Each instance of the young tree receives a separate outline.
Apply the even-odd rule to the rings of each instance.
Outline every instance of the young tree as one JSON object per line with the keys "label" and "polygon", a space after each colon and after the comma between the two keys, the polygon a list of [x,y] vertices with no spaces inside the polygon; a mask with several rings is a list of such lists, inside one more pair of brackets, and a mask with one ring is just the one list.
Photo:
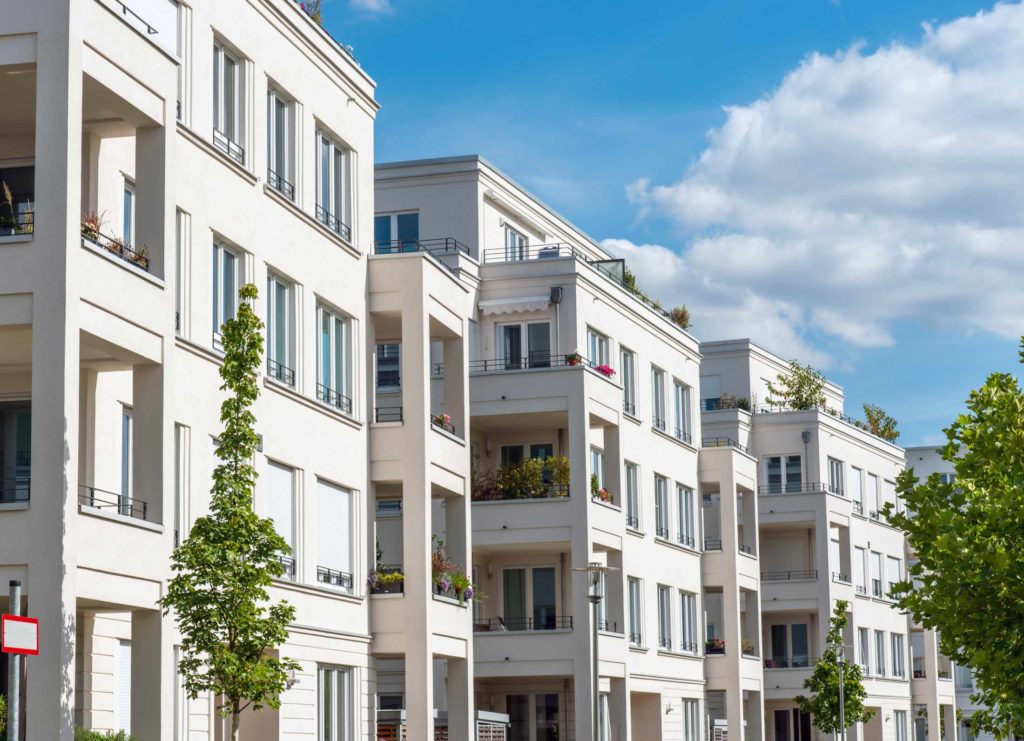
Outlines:
{"label": "young tree", "polygon": [[[906,531],[919,560],[908,569],[911,580],[899,583],[893,591],[900,607],[910,612],[916,621],[938,632],[943,653],[974,670],[976,689],[973,701],[986,707],[972,715],[972,731],[988,731],[1000,739],[1024,735],[1024,536],[1024,391],[1016,378],[1007,373],[992,373],[981,388],[970,392],[966,410],[945,432],[947,441],[940,454],[956,470],[955,482],[945,482],[935,473],[922,482],[910,469],[900,476],[897,488],[906,506],[906,513],[895,513],[889,504],[883,511],[891,524]],[[1020,359],[1024,364],[1024,341],[1022,337]]]}
{"label": "young tree", "polygon": [[843,632],[847,624],[846,612],[848,604],[845,600],[838,600],[830,619],[827,637],[827,645],[812,674],[804,683],[804,688],[813,693],[811,697],[797,696],[795,700],[802,711],[810,714],[814,725],[823,733],[837,734],[845,727],[849,727],[858,722],[865,722],[873,718],[874,712],[865,709],[864,702],[866,691],[863,685],[861,667],[855,663],[844,663],[842,669],[843,705],[843,723],[840,717],[840,655],[845,656],[843,648]]}
{"label": "young tree", "polygon": [[223,390],[230,393],[221,405],[221,420],[224,426],[217,448],[219,463],[214,470],[210,514],[197,519],[185,541],[174,551],[172,567],[175,572],[160,603],[166,613],[173,611],[182,634],[180,671],[186,693],[194,699],[202,692],[211,692],[219,700],[218,712],[232,718],[232,739],[238,740],[240,714],[245,708],[280,707],[279,695],[287,687],[288,672],[299,666],[287,658],[274,658],[270,652],[285,641],[295,609],[286,602],[269,604],[268,590],[274,577],[283,575],[281,557],[290,554],[290,547],[276,532],[270,519],[258,517],[252,505],[256,474],[253,463],[258,441],[251,407],[259,392],[257,371],[262,362],[263,324],[250,306],[258,291],[249,283],[241,288],[237,315],[222,326],[224,357],[220,372]]}
{"label": "young tree", "polygon": [[809,365],[802,365],[793,359],[789,365],[789,373],[779,373],[776,383],[768,382],[769,398],[765,401],[770,405],[784,406],[792,410],[809,410],[823,407],[826,402],[824,388],[826,380],[820,372]]}
{"label": "young tree", "polygon": [[864,403],[863,408],[868,429],[871,433],[881,438],[890,442],[894,442],[899,436],[898,425],[897,420],[886,413],[881,407],[868,403]]}

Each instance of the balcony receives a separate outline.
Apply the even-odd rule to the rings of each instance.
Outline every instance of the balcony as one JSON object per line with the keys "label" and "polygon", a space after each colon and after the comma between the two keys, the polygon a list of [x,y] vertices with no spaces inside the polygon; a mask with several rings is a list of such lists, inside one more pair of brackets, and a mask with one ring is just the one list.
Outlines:
{"label": "balcony", "polygon": [[473,501],[502,501],[520,499],[542,499],[567,498],[569,494],[569,462],[567,456],[551,456],[545,459],[531,457],[517,464],[502,465],[493,470],[475,473],[473,477],[471,497]]}
{"label": "balcony", "polygon": [[415,253],[424,253],[438,259],[445,268],[454,273],[458,272],[457,266],[439,258],[464,255],[469,257],[469,248],[454,238],[444,237],[446,238],[393,240],[378,240],[373,243],[374,255],[389,255]]}
{"label": "balcony", "polygon": [[817,664],[817,657],[813,658],[807,655],[797,655],[790,657],[780,657],[764,658],[764,669],[797,669],[808,668]]}
{"label": "balcony", "polygon": [[99,218],[92,214],[87,214],[82,217],[81,232],[83,243],[94,246],[107,252],[144,271],[149,273],[150,266],[149,251],[146,245],[133,247],[125,238],[110,236],[99,231],[102,225]]}
{"label": "balcony", "polygon": [[104,490],[88,485],[79,485],[80,490],[79,497],[79,504],[97,510],[130,518],[146,521],[148,509],[146,502],[114,492]]}
{"label": "balcony", "polygon": [[473,623],[473,632],[517,632],[567,630],[573,630],[573,617],[569,616],[545,615],[539,618],[529,617],[506,618],[502,617],[476,619]]}
{"label": "balcony", "polygon": [[749,455],[750,451],[747,447],[740,444],[731,438],[725,437],[713,437],[711,438],[702,438],[701,445],[702,448],[732,448]]}
{"label": "balcony", "polygon": [[374,418],[376,423],[399,423],[403,421],[403,407],[399,406],[387,406],[385,407],[376,407],[374,411]]}
{"label": "balcony", "polygon": [[830,491],[829,487],[825,484],[817,482],[815,483],[771,483],[758,486],[758,495],[776,495],[799,494],[825,493]]}
{"label": "balcony", "polygon": [[245,149],[241,146],[225,133],[215,128],[213,131],[213,143],[215,147],[223,152],[233,160],[241,165],[245,166]]}
{"label": "balcony", "polygon": [[761,573],[761,580],[771,582],[804,581],[812,581],[818,578],[818,570],[799,570],[797,571],[767,571]]}

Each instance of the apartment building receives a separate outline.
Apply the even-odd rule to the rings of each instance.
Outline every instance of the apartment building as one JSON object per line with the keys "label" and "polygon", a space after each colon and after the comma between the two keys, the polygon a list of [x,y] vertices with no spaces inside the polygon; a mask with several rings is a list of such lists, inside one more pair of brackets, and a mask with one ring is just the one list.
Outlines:
{"label": "apartment building", "polygon": [[[739,734],[741,717],[760,728],[760,661],[741,645],[760,643],[757,555],[742,540],[702,521],[697,493],[717,487],[723,521],[744,511],[749,538],[756,535],[754,459],[734,446],[710,450],[708,467],[698,466],[701,422],[695,404],[700,365],[697,341],[631,284],[624,264],[485,160],[474,156],[376,165],[376,254],[427,251],[456,270],[471,288],[469,322],[469,442],[473,465],[472,566],[475,586],[487,596],[473,606],[474,695],[477,708],[508,714],[513,739],[702,738],[706,708],[713,705]],[[447,412],[448,362],[436,366],[433,386],[445,385],[433,413]],[[599,567],[596,627],[592,618],[587,566]],[[406,349],[377,345],[378,357],[404,355]],[[378,518],[378,534],[389,525]]]}
{"label": "apartment building", "polygon": [[[44,1],[4,6],[0,49],[0,177],[13,194],[0,225],[0,402],[3,485],[0,489],[0,572],[23,583],[24,611],[40,618],[40,655],[27,660],[22,717],[29,739],[71,739],[72,726],[130,732],[141,739],[224,739],[224,723],[214,715],[215,697],[186,700],[177,677],[175,624],[155,607],[170,575],[170,551],[207,507],[219,428],[220,326],[236,311],[238,286],[252,282],[261,290],[255,309],[267,323],[267,356],[256,413],[261,442],[256,508],[269,517],[295,551],[270,592],[298,609],[281,653],[300,662],[278,711],[245,715],[242,734],[248,738],[314,738],[332,741],[371,736],[376,723],[376,658],[401,657],[411,737],[426,738],[438,691],[454,738],[469,736],[470,610],[412,577],[430,560],[430,531],[405,530],[406,590],[372,617],[366,575],[374,566],[373,503],[385,488],[421,523],[431,498],[447,504],[449,557],[468,563],[468,455],[465,420],[453,408],[466,383],[464,352],[466,289],[453,282],[447,269],[423,255],[400,256],[378,270],[367,257],[372,242],[374,83],[345,49],[290,0],[237,1],[97,0],[69,3]],[[428,377],[427,337],[443,343],[452,433],[430,423],[427,397],[406,387],[403,416],[377,430],[372,400],[374,336],[400,337],[404,348],[402,378]],[[444,669],[437,687],[434,662]]]}

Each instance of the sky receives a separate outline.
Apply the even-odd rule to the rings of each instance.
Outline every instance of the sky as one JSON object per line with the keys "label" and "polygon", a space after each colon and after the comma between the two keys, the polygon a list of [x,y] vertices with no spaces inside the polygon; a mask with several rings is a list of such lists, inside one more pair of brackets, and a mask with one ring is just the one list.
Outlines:
{"label": "sky", "polygon": [[523,0],[513,3],[443,0],[324,0],[325,25],[336,38],[353,46],[359,62],[377,82],[376,161],[480,153],[628,263],[649,295],[689,307],[698,339],[748,337],[785,358],[813,364],[845,388],[847,412],[857,414],[865,401],[879,404],[900,421],[902,445],[938,444],[969,393],[995,371],[1018,373],[1017,350],[1024,320],[1024,6],[947,0],[782,0],[654,2]]}

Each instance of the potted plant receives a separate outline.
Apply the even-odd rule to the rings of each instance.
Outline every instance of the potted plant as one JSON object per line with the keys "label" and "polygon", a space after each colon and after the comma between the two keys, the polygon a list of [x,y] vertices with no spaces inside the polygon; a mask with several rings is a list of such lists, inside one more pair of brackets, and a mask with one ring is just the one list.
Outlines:
{"label": "potted plant", "polygon": [[81,223],[81,230],[82,236],[92,241],[97,241],[101,230],[103,226],[103,216],[94,212],[86,212],[82,214]]}
{"label": "potted plant", "polygon": [[720,638],[711,638],[706,640],[705,645],[705,653],[712,654],[717,654],[724,653],[725,649],[725,641]]}
{"label": "potted plant", "polygon": [[572,366],[576,366],[582,364],[583,359],[581,355],[577,352],[573,352],[565,356],[565,361],[567,365]]}
{"label": "potted plant", "polygon": [[602,364],[595,367],[596,371],[609,378],[615,375],[615,370],[606,364]]}
{"label": "potted plant", "polygon": [[754,655],[755,652],[753,644],[749,640],[743,639],[741,642],[741,650],[744,655]]}
{"label": "potted plant", "polygon": [[441,413],[436,415],[432,415],[431,420],[432,424],[446,429],[451,427],[451,416],[446,413]]}
{"label": "potted plant", "polygon": [[689,328],[691,323],[689,309],[684,305],[673,308],[670,313],[670,318],[676,325],[685,330]]}
{"label": "potted plant", "polygon": [[138,249],[130,254],[131,261],[143,267],[148,267],[149,249],[147,245],[141,245]]}
{"label": "potted plant", "polygon": [[570,480],[570,465],[568,456],[561,455],[548,457],[545,462],[545,467],[551,478],[551,483],[557,494],[561,496],[568,496],[568,488]]}
{"label": "potted plant", "polygon": [[591,493],[592,497],[597,497],[601,488],[599,482],[598,477],[596,473],[592,473],[590,480],[590,485]]}

